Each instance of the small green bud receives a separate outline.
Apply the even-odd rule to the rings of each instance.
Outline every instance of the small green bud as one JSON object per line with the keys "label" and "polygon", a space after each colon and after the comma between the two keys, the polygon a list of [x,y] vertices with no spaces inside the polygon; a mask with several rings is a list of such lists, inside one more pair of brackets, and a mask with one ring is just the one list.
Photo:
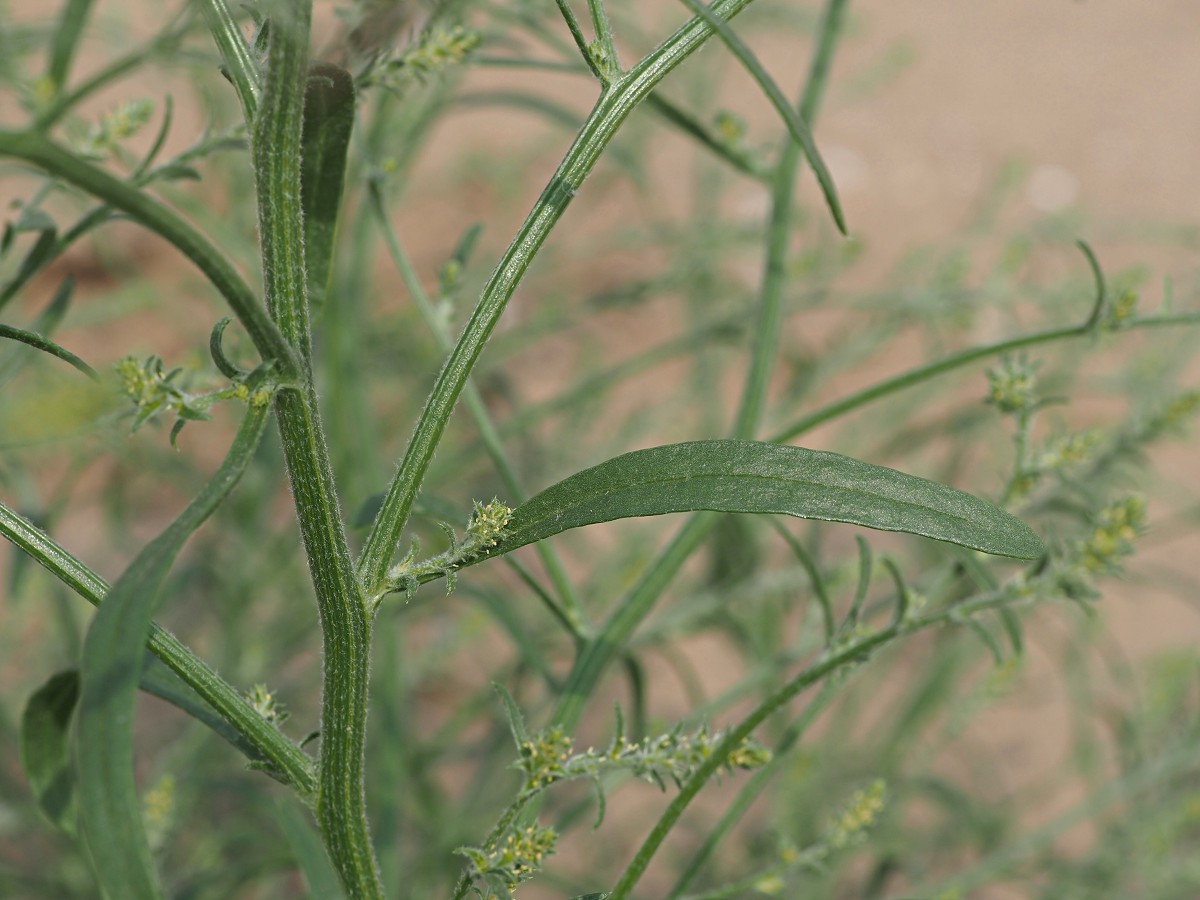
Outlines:
{"label": "small green bud", "polygon": [[1036,374],[1039,364],[1031,363],[1022,357],[1006,357],[998,368],[987,371],[989,389],[987,401],[997,407],[1001,412],[1011,414],[1030,412],[1036,406]]}
{"label": "small green bud", "polygon": [[840,849],[851,845],[863,839],[868,831],[878,820],[884,808],[886,800],[886,783],[881,780],[875,780],[867,789],[856,791],[852,796],[846,806],[836,817],[827,830],[827,840],[830,845]]}

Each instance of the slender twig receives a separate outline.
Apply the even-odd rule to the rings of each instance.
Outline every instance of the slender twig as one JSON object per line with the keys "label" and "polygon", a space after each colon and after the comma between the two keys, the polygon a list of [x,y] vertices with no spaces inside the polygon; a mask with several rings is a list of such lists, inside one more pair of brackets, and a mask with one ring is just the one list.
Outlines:
{"label": "slender twig", "polygon": [[[425,291],[416,272],[388,218],[382,194],[377,183],[372,183],[369,188],[370,203],[390,254],[419,312],[443,353],[452,348],[449,333]],[[502,440],[483,399],[474,383],[469,381],[465,388],[464,400],[478,431],[483,444],[510,496],[504,499],[513,507],[529,497],[504,447]],[[558,619],[566,624],[573,638],[583,640],[587,631],[585,616],[573,586],[559,556],[547,542],[538,542],[536,549],[558,593],[558,601],[548,598]]]}
{"label": "slender twig", "polygon": [[128,215],[175,246],[196,265],[226,300],[246,330],[264,361],[274,361],[276,372],[282,380],[292,380],[299,372],[291,347],[268,315],[259,299],[222,253],[206,238],[177,214],[146,193],[76,156],[38,133],[0,130],[0,155],[28,161],[52,176],[77,187]]}
{"label": "slender twig", "polygon": [[[509,300],[541,246],[627,116],[673,70],[712,36],[711,27],[701,19],[692,19],[602,92],[597,104],[491,276],[472,315],[438,377],[358,561],[359,576],[368,593],[376,591],[383,580],[420,487],[449,418],[473,368]],[[744,9],[753,0],[720,0],[711,7],[712,14],[728,20]]]}

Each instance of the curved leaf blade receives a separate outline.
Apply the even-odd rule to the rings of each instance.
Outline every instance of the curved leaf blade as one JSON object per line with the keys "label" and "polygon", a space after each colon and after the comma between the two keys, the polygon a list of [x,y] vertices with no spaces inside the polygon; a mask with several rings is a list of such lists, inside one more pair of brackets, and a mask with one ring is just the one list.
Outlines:
{"label": "curved leaf blade", "polygon": [[70,757],[70,724],[79,696],[79,672],[72,669],[52,675],[29,699],[22,715],[20,735],[20,751],[21,763],[38,806],[53,825],[72,837],[76,836],[78,811],[75,780]]}
{"label": "curved leaf blade", "polygon": [[832,177],[817,148],[808,125],[791,105],[786,96],[752,52],[741,40],[729,24],[710,9],[704,0],[681,0],[685,5],[708,25],[758,84],[786,125],[793,139],[797,142],[813,170],[827,205],[838,229],[844,235],[848,233],[843,211]]}
{"label": "curved leaf blade", "polygon": [[490,555],[506,552],[572,528],[623,518],[702,510],[749,513],[776,513],[919,535],[1002,556],[1033,560],[1045,552],[1040,538],[1023,522],[992,504],[952,487],[834,453],[755,441],[707,440],[662,446],[624,454],[577,473],[540,493],[514,511],[505,536]]}
{"label": "curved leaf blade", "polygon": [[140,553],[110,589],[88,629],[82,653],[82,680],[74,742],[82,831],[103,894],[133,900],[160,900],[164,895],[146,836],[134,776],[133,722],[135,701],[143,666],[143,648],[158,605],[158,596],[170,567],[185,542],[232,489],[251,460],[267,421],[269,406],[249,408],[231,448],[216,473],[182,513]]}
{"label": "curved leaf blade", "polygon": [[49,339],[35,333],[11,326],[0,324],[0,337],[20,342],[52,355],[64,361],[93,380],[98,381],[99,377],[93,368],[77,356]]}

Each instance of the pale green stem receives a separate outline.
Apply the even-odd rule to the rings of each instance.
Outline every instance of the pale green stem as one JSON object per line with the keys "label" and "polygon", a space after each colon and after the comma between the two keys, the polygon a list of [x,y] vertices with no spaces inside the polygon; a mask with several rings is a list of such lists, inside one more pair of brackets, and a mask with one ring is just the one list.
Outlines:
{"label": "pale green stem", "polygon": [[[481,298],[435,384],[377,518],[370,531],[358,563],[359,577],[370,595],[378,589],[387,572],[420,487],[449,418],[481,352],[527,268],[613,136],[629,114],[678,65],[712,36],[711,28],[703,21],[693,18],[627,73],[606,87],[573,144],[539,198],[486,285]],[[753,0],[716,0],[710,11],[727,20],[745,8]]]}
{"label": "pale green stem", "polygon": [[[370,189],[370,202],[394,263],[419,312],[433,334],[440,349],[445,352],[452,348],[448,330],[436,311],[388,218],[378,186],[373,184]],[[469,381],[465,388],[465,403],[488,453],[510,496],[503,499],[514,507],[525,501],[528,496],[510,460],[486,405],[473,382]],[[583,639],[587,629],[582,609],[560,558],[547,542],[538,542],[536,549],[558,593],[560,603],[555,603],[555,612],[577,640]]]}

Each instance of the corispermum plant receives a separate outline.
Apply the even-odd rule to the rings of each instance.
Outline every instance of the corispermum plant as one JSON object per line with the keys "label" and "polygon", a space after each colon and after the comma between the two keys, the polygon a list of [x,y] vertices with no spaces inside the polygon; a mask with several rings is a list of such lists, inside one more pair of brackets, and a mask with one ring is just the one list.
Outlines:
{"label": "corispermum plant", "polygon": [[[670,27],[637,4],[612,1],[347,3],[317,29],[309,0],[190,0],[150,38],[93,68],[74,65],[104,4],[67,0],[48,25],[0,23],[1,71],[24,119],[0,129],[0,156],[21,172],[0,247],[0,383],[6,384],[0,532],[22,555],[8,568],[11,603],[42,603],[68,659],[57,673],[45,652],[15,727],[37,854],[54,863],[0,868],[4,896],[413,898],[844,896],[955,896],[1020,869],[1003,851],[993,797],[973,797],[940,768],[945,748],[1021,671],[1027,623],[1057,603],[1089,614],[1146,533],[1150,504],[1134,483],[1152,444],[1184,432],[1200,396],[1171,382],[1183,366],[1137,367],[1125,386],[1139,401],[1125,419],[1083,425],[1055,416],[1096,354],[1119,362],[1126,337],[1200,324],[1198,313],[1144,309],[1130,277],[1111,283],[1089,243],[1077,241],[1070,318],[931,358],[848,394],[832,394],[822,380],[886,348],[915,319],[961,329],[969,309],[916,310],[936,292],[961,288],[962,267],[942,266],[928,294],[881,309],[801,359],[788,343],[860,254],[812,130],[844,29],[849,0],[770,4],[773,26],[808,28],[811,63],[797,98],[779,87],[739,26],[752,0],[682,0]],[[543,117],[574,135],[511,235],[473,222],[429,256],[411,255],[396,224],[440,120],[479,105]],[[76,289],[70,254],[118,221],[135,223],[178,251],[205,321],[192,353],[130,327],[87,338],[100,313],[57,336]],[[700,165],[694,222],[592,230],[567,212],[598,180],[627,179],[639,194],[653,189],[647,133],[688,143]],[[1163,711],[1126,727],[1118,782],[1131,794],[1192,772],[1187,739],[1162,725],[1192,703],[1162,675]],[[133,71],[165,62],[188,67],[212,121],[180,151],[169,97],[138,97],[95,115],[88,101]],[[774,146],[737,110],[703,107],[705,66],[738,65],[776,114]],[[587,329],[613,312],[672,302],[682,329],[635,348]],[[446,170],[497,198],[520,189],[485,132],[469,172]],[[507,71],[573,79],[591,109],[583,116],[536,91],[492,86]],[[769,199],[761,223],[725,217],[722,187],[736,178]],[[805,437],[862,409],[875,416],[866,439],[801,447]],[[135,303],[117,285],[105,313],[123,322],[177,306],[172,290]],[[580,274],[593,256],[660,249],[659,268],[607,266],[599,287]],[[654,380],[615,398],[623,382],[670,359],[688,364],[682,385]],[[1022,243],[1014,241],[988,290],[1014,304]],[[93,547],[63,525],[75,512],[105,521]],[[654,794],[612,826],[613,808],[641,782]],[[802,218],[797,187],[812,178],[819,222]],[[949,383],[967,372],[978,386],[963,409]],[[532,297],[516,328],[502,328],[518,290]],[[723,649],[697,667],[696,641],[717,636]],[[1189,819],[1180,811],[1165,841],[1185,841]],[[649,414],[626,414],[628,398],[651,396]],[[97,608],[82,625],[67,592]],[[940,428],[923,425],[942,403],[953,415]],[[106,474],[83,475],[98,455],[113,460]],[[140,691],[175,707],[143,707]],[[758,258],[754,283],[735,275]],[[1055,831],[1030,846],[1049,853]]]}

